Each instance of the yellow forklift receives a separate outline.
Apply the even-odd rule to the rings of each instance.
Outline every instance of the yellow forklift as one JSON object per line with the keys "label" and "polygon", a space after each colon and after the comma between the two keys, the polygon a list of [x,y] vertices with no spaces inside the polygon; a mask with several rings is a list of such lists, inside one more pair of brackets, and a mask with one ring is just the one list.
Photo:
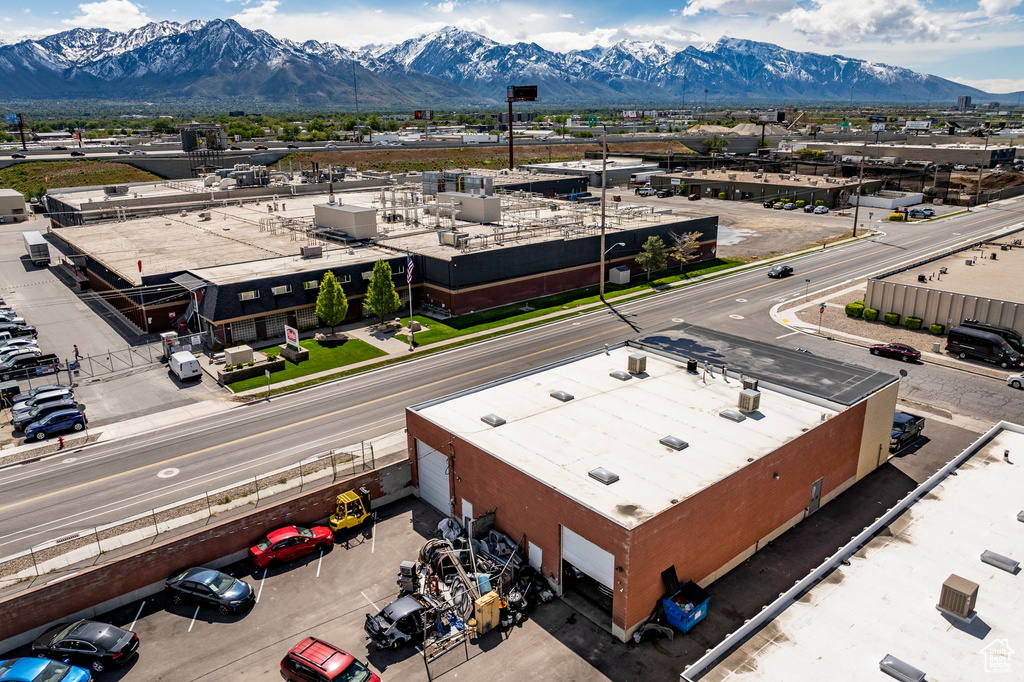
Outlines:
{"label": "yellow forklift", "polygon": [[344,529],[357,527],[371,516],[369,491],[365,487],[361,487],[357,490],[351,490],[339,494],[336,499],[336,511],[329,518],[329,526],[335,533]]}

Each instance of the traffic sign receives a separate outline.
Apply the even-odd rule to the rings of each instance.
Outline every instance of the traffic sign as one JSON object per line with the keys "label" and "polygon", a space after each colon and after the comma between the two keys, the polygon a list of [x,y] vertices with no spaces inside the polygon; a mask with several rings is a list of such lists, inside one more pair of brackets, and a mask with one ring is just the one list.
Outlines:
{"label": "traffic sign", "polygon": [[588,124],[590,128],[595,128],[597,125],[597,117],[595,116],[591,116],[588,120]]}
{"label": "traffic sign", "polygon": [[18,120],[18,114],[7,113],[5,117],[7,125],[17,125],[19,121]]}

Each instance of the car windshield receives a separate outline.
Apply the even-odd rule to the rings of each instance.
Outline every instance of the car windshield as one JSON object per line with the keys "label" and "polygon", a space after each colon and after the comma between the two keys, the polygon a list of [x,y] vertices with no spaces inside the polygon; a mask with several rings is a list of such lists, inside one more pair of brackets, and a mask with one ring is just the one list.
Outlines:
{"label": "car windshield", "polygon": [[264,551],[270,547],[271,543],[268,537],[265,536],[257,542],[254,546],[260,551]]}
{"label": "car windshield", "polygon": [[1021,356],[1004,340],[1001,346],[1002,350],[1008,358],[1014,361],[1018,361]]}
{"label": "car windshield", "polygon": [[51,640],[51,642],[59,641],[67,637],[74,628],[76,627],[77,623],[69,624],[58,632],[55,635]]}
{"label": "car windshield", "polygon": [[50,661],[47,665],[33,680],[33,682],[58,682],[66,677],[72,668],[62,662]]}
{"label": "car windshield", "polygon": [[349,666],[338,675],[334,677],[334,682],[364,682],[371,679],[371,673],[366,667],[357,660],[353,660]]}
{"label": "car windshield", "polygon": [[905,432],[905,425],[901,423],[894,423],[893,427],[893,431],[898,433],[902,433]]}
{"label": "car windshield", "polygon": [[207,585],[215,594],[223,594],[234,584],[235,580],[231,576],[221,573],[220,573]]}
{"label": "car windshield", "polygon": [[314,537],[314,533],[311,529],[300,527],[295,527],[296,532],[301,536],[306,537]]}

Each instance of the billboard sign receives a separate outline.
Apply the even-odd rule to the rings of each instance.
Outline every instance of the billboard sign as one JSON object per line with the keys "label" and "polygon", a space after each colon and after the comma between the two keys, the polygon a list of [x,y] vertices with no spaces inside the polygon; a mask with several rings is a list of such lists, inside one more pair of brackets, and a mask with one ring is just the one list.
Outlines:
{"label": "billboard sign", "polygon": [[885,123],[871,123],[871,131],[877,133],[884,132],[885,128]]}
{"label": "billboard sign", "polygon": [[883,123],[887,121],[887,117],[883,116],[871,116],[868,118],[869,122],[881,122]]}
{"label": "billboard sign", "polygon": [[414,120],[432,120],[432,110],[415,110],[414,113]]}
{"label": "billboard sign", "polygon": [[758,113],[757,118],[758,122],[769,122],[773,123],[778,121],[778,111],[776,110],[767,111]]}
{"label": "billboard sign", "polygon": [[628,120],[635,120],[643,118],[643,112],[634,110],[628,110],[622,112],[622,118]]}
{"label": "billboard sign", "polygon": [[523,101],[535,101],[537,98],[538,85],[523,86],[509,85],[507,88],[507,99],[512,102]]}
{"label": "billboard sign", "polygon": [[289,326],[285,326],[285,332],[286,344],[297,351],[301,350],[299,343],[299,335],[297,329]]}
{"label": "billboard sign", "polygon": [[5,115],[5,118],[7,125],[18,125],[18,114],[9,113]]}
{"label": "billboard sign", "polygon": [[907,130],[930,130],[931,124],[930,119],[925,121],[907,121],[905,128]]}

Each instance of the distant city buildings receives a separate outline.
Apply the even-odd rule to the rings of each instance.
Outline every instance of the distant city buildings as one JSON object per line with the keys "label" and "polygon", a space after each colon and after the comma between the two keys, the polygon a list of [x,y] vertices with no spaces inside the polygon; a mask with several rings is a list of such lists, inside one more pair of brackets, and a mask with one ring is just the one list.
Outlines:
{"label": "distant city buildings", "polygon": [[972,104],[972,100],[971,96],[959,96],[957,102],[957,110],[963,111],[967,111],[973,108]]}

